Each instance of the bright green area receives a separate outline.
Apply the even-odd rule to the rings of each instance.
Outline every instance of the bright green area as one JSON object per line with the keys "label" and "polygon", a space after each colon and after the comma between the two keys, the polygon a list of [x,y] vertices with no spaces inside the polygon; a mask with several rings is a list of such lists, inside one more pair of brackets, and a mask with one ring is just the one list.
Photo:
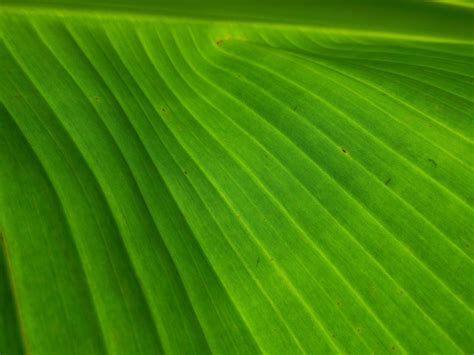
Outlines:
{"label": "bright green area", "polygon": [[[40,7],[34,2],[0,6],[0,354],[227,354],[426,353],[461,354],[474,352],[474,169],[474,40],[469,22],[474,14],[469,7],[409,1],[359,5],[345,1],[338,4],[291,2],[275,7],[262,2],[254,14],[248,2],[240,1],[238,12],[223,4],[221,15],[211,12],[212,2],[181,8],[143,1],[139,5],[111,4]],[[268,23],[254,21],[268,16]],[[227,21],[210,21],[216,16]]]}

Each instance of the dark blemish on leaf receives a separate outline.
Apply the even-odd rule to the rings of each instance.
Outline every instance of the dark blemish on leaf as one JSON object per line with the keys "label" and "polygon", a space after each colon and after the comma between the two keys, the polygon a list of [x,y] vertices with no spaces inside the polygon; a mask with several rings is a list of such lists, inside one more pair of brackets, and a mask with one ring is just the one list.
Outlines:
{"label": "dark blemish on leaf", "polygon": [[166,112],[166,108],[165,107],[161,107],[161,112],[165,112],[164,113]]}
{"label": "dark blemish on leaf", "polygon": [[385,185],[387,185],[391,182],[391,178],[389,178],[385,181]]}
{"label": "dark blemish on leaf", "polygon": [[99,96],[95,96],[94,99],[97,103],[98,102],[100,101],[100,97]]}
{"label": "dark blemish on leaf", "polygon": [[427,161],[431,162],[434,166],[435,167],[437,167],[437,164],[435,160],[431,159],[427,159]]}
{"label": "dark blemish on leaf", "polygon": [[222,39],[220,39],[215,42],[216,44],[216,45],[220,46],[223,42],[225,40]]}
{"label": "dark blemish on leaf", "polygon": [[184,175],[188,175],[188,172],[184,170],[184,172],[183,170]]}
{"label": "dark blemish on leaf", "polygon": [[393,345],[391,348],[392,351],[395,351],[396,349],[395,345],[394,347]]}
{"label": "dark blemish on leaf", "polygon": [[341,148],[341,151],[345,154],[347,154],[347,149],[345,148]]}
{"label": "dark blemish on leaf", "polygon": [[356,329],[358,333],[361,333],[362,329],[359,327]]}
{"label": "dark blemish on leaf", "polygon": [[[470,247],[470,244],[469,243],[465,243],[465,247],[468,248]],[[1,235],[0,233],[0,237],[1,239]]]}
{"label": "dark blemish on leaf", "polygon": [[258,257],[256,263],[256,267],[258,267],[260,262],[260,257]]}

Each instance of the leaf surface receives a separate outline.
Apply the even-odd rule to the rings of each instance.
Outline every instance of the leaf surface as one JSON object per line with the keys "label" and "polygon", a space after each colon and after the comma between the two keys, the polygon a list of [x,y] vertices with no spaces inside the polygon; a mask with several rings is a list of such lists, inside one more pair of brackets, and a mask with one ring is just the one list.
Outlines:
{"label": "leaf surface", "polygon": [[5,2],[0,9],[0,298],[0,353],[12,354],[265,353],[471,353],[474,349],[473,183],[474,89],[472,9],[467,6],[410,1],[358,4],[349,1],[283,4],[213,3],[176,5],[169,1],[154,3],[143,0],[137,3]]}

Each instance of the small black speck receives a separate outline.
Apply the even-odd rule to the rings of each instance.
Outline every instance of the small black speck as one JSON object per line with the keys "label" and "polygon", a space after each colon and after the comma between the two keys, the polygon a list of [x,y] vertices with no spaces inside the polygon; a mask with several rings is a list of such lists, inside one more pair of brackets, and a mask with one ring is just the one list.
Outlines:
{"label": "small black speck", "polygon": [[161,112],[166,112],[166,108],[165,107],[161,107]]}
{"label": "small black speck", "polygon": [[427,159],[427,161],[428,161],[434,165],[434,167],[437,167],[437,162],[435,160],[431,159]]}
{"label": "small black speck", "polygon": [[345,155],[347,152],[347,150],[345,148],[341,148],[341,150]]}

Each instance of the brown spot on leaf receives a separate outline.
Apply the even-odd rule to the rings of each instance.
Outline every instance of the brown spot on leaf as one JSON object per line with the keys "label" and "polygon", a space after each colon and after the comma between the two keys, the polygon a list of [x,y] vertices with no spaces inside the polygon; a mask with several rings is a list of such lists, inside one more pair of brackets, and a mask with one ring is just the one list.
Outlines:
{"label": "brown spot on leaf", "polygon": [[221,46],[224,41],[223,39],[219,39],[215,41],[216,45]]}
{"label": "brown spot on leaf", "polygon": [[341,149],[342,153],[347,154],[348,152],[346,148],[342,147]]}

